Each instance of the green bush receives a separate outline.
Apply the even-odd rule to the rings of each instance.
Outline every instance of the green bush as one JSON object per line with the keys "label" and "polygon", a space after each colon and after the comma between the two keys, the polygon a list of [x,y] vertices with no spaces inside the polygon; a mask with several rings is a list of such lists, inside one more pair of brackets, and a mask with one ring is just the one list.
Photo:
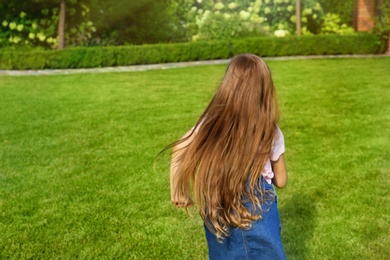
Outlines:
{"label": "green bush", "polygon": [[267,37],[249,38],[234,40],[230,43],[226,41],[195,42],[185,43],[107,47],[84,47],[70,48],[58,51],[52,50],[36,50],[0,49],[0,69],[52,69],[75,68],[84,68],[146,64],[221,59],[229,58],[230,54],[253,53],[263,57],[278,56],[342,54],[371,54],[378,53],[381,43],[377,36],[370,34],[356,34],[354,35],[314,35],[279,37]]}
{"label": "green bush", "polygon": [[248,39],[244,41],[239,41],[234,45],[233,52],[235,53],[250,52],[264,57],[275,56],[313,55],[327,55],[350,54],[368,54],[377,53],[380,47],[380,43],[376,36],[369,34],[361,34],[359,35],[317,35],[293,36],[280,38],[272,37]]}
{"label": "green bush", "polygon": [[[38,46],[46,48],[56,48],[58,44],[57,30],[59,18],[59,1],[22,1],[1,1],[0,6],[1,19],[0,22],[0,46],[15,46],[19,47]],[[65,10],[66,14],[65,39],[66,45],[86,44],[92,36],[91,34],[97,30],[90,19],[90,9],[86,4],[76,0],[67,0]]]}

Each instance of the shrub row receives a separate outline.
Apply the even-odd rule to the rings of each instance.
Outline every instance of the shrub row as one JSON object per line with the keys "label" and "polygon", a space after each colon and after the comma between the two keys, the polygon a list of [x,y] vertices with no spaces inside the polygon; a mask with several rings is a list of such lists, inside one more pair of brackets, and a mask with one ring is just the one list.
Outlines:
{"label": "shrub row", "polygon": [[378,53],[381,49],[381,41],[373,34],[357,34],[355,35],[322,35],[292,36],[280,38],[273,37],[250,38],[235,40],[228,42],[223,41],[183,43],[108,47],[75,47],[62,50],[20,50],[0,49],[0,69],[48,69],[81,68],[136,65],[141,64],[151,64],[202,60],[225,59],[233,55],[241,53],[253,53],[263,57],[276,56],[343,54],[371,54]]}

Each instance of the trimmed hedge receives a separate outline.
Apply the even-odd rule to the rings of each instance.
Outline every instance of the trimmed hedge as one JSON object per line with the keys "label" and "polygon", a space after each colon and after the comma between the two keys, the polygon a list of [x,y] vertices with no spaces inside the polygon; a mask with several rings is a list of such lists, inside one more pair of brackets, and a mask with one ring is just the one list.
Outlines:
{"label": "trimmed hedge", "polygon": [[0,69],[49,69],[82,68],[135,65],[142,64],[152,64],[203,60],[224,59],[239,53],[253,53],[263,57],[276,56],[343,54],[375,54],[381,50],[381,43],[377,36],[370,34],[358,34],[354,35],[309,35],[305,36],[273,37],[249,38],[234,40],[230,43],[225,41],[197,42],[185,43],[106,47],[75,47],[57,51],[53,50],[37,50],[21,51],[6,49],[0,49]]}

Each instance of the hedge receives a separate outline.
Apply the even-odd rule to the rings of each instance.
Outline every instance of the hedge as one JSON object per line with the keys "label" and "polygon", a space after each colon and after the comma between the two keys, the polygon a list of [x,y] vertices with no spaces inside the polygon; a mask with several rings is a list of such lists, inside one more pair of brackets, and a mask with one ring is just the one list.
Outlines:
{"label": "hedge", "polygon": [[135,65],[142,64],[150,64],[204,60],[225,59],[233,55],[241,53],[253,53],[263,57],[278,56],[311,55],[366,54],[374,54],[381,51],[381,43],[377,36],[368,33],[364,34],[344,35],[315,35],[280,37],[265,37],[238,39],[230,42],[220,41],[181,43],[107,47],[72,47],[61,50],[22,50],[0,49],[0,69],[13,69],[17,70],[32,69],[49,69],[82,68]]}

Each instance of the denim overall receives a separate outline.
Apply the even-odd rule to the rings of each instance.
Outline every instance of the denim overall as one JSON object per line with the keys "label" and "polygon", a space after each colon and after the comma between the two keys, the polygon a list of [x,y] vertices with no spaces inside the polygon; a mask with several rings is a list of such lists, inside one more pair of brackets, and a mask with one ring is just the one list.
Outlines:
{"label": "denim overall", "polygon": [[[281,241],[280,230],[281,232],[280,219],[277,204],[277,197],[272,184],[267,183],[263,177],[261,177],[260,184],[263,190],[267,190],[271,195],[265,195],[271,199],[262,204],[263,211],[262,214],[262,219],[253,222],[251,229],[245,230],[238,228],[231,228],[229,231],[229,236],[224,238],[222,242],[218,242],[215,235],[211,233],[205,225],[206,238],[208,243],[209,255],[209,260],[246,259],[277,260],[282,259],[286,259]],[[243,204],[252,212],[254,212],[251,202]]]}

